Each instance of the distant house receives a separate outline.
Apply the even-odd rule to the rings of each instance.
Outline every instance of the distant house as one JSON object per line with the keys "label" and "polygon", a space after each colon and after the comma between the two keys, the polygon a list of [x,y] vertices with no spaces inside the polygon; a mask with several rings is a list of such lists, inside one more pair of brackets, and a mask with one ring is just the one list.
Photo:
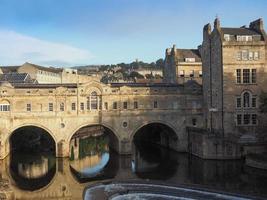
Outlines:
{"label": "distant house", "polygon": [[59,68],[47,67],[45,67],[33,64],[27,62],[22,65],[23,66],[18,67],[17,72],[20,73],[27,73],[32,77],[30,78],[35,79],[39,82],[37,83],[61,83],[61,74],[63,70]]}
{"label": "distant house", "polygon": [[202,82],[202,63],[200,53],[198,49],[178,49],[174,46],[171,50],[169,47],[166,51],[165,66],[163,71],[164,73],[163,78],[165,83],[166,82],[178,83],[182,84],[190,80],[194,80],[201,84]]}
{"label": "distant house", "polygon": [[86,75],[78,75],[78,73],[76,69],[63,68],[47,67],[42,66],[26,62],[22,65],[20,66],[14,66],[0,67],[1,70],[0,73],[5,74],[10,74],[14,73],[21,74],[29,74],[32,80],[37,80],[35,81],[41,84],[63,83],[81,83],[88,82],[93,78]]}

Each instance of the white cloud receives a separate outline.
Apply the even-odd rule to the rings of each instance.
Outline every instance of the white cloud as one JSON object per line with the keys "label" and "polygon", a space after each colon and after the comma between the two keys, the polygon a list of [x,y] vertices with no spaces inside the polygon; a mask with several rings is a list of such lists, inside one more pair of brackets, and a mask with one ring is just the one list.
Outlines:
{"label": "white cloud", "polygon": [[22,64],[25,62],[31,62],[37,64],[43,65],[64,66],[69,66],[82,64],[86,64],[93,57],[91,53],[86,50],[73,47],[69,45],[58,43],[51,42],[39,39],[11,31],[4,30],[0,30],[0,65],[13,65]]}

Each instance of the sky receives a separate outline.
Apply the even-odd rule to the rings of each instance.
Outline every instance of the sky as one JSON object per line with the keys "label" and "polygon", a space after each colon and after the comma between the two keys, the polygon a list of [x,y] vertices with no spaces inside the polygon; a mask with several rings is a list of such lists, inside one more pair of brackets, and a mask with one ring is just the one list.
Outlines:
{"label": "sky", "polygon": [[267,17],[267,4],[265,0],[141,0],[0,0],[0,65],[20,65],[26,62],[47,66],[68,67],[81,65],[102,64],[130,63],[136,59],[146,62],[153,62],[160,58],[164,58],[165,50],[175,44],[179,48],[196,48],[202,41],[202,31],[204,24],[212,23],[217,15],[221,21],[221,26],[228,27],[239,27],[259,18],[263,18],[266,31]]}

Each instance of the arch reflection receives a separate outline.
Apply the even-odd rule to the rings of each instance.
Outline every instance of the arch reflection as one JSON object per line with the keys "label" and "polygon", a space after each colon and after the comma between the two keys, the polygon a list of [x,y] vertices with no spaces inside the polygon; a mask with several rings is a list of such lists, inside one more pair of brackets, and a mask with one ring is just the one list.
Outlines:
{"label": "arch reflection", "polygon": [[171,150],[164,148],[160,147],[160,146],[145,142],[135,142],[134,145],[134,149],[133,147],[134,152],[132,158],[132,170],[138,177],[143,179],[147,179],[166,180],[172,177],[176,172],[178,168],[178,160],[176,156],[174,151],[172,155]]}
{"label": "arch reflection", "polygon": [[70,169],[75,178],[78,182],[82,183],[95,180],[102,180],[115,177],[118,169],[118,157],[115,152],[111,151],[109,147],[109,138],[107,134],[103,131],[99,131],[94,134],[75,134],[70,143],[70,147],[71,151],[70,156]]}
{"label": "arch reflection", "polygon": [[43,155],[38,154],[30,155],[31,154],[20,153],[16,152],[18,153],[13,153],[10,159],[10,167],[9,165],[10,174],[15,183],[17,187],[23,190],[27,190],[32,191],[37,190],[46,186],[49,184],[55,175],[56,171],[56,160],[54,156],[50,154],[41,154]]}

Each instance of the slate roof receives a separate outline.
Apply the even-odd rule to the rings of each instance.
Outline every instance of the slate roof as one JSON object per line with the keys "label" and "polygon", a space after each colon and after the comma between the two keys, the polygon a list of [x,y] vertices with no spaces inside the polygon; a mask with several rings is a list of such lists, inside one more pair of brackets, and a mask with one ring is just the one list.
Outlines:
{"label": "slate roof", "polygon": [[33,81],[27,73],[8,73],[6,74],[0,74],[0,82],[19,83],[33,83]]}
{"label": "slate roof", "polygon": [[29,84],[31,83],[27,84],[15,83],[16,84],[11,84],[16,88],[40,88],[40,89],[44,88],[44,89],[48,88],[53,89],[59,87],[75,88],[77,88],[77,84],[71,84],[73,83],[67,84]]}
{"label": "slate roof", "polygon": [[37,68],[38,69],[43,71],[47,71],[55,73],[59,73],[63,71],[63,69],[61,68],[47,67],[45,67],[38,65],[26,62],[25,64],[32,65],[32,66]]}
{"label": "slate roof", "polygon": [[185,58],[195,58],[195,62],[201,62],[201,57],[199,52],[198,49],[176,49],[177,56],[176,56],[179,62],[180,61],[185,61]]}
{"label": "slate roof", "polygon": [[260,35],[260,33],[259,33],[253,29],[248,28],[244,27],[238,28],[234,28],[222,27],[221,29],[224,34],[235,35]]}

